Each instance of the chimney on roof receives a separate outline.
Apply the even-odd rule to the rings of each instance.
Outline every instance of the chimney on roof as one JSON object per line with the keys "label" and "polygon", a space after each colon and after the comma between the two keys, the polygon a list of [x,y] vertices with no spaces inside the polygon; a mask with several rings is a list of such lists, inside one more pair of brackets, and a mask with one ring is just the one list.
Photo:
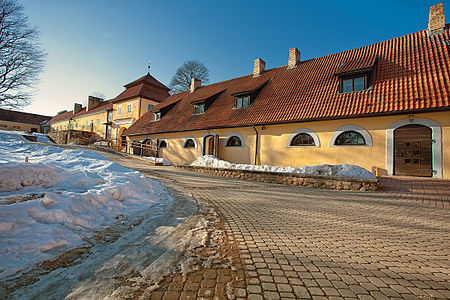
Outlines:
{"label": "chimney on roof", "polygon": [[88,102],[86,111],[89,111],[99,106],[103,101],[103,99],[96,97],[92,96],[88,96]]}
{"label": "chimney on roof", "polygon": [[429,35],[439,34],[440,33],[444,32],[445,28],[445,16],[443,12],[443,3],[439,3],[430,7],[428,26],[427,31]]}
{"label": "chimney on roof", "polygon": [[254,67],[253,74],[254,76],[252,77],[257,77],[261,75],[265,70],[265,61],[264,61],[260,58],[256,58],[254,62]]}
{"label": "chimney on roof", "polygon": [[82,109],[82,104],[76,103],[74,103],[73,115],[74,114],[75,114],[81,111]]}
{"label": "chimney on roof", "polygon": [[300,62],[300,54],[299,50],[295,47],[289,49],[288,70],[289,69],[296,68],[296,67]]}
{"label": "chimney on roof", "polygon": [[201,80],[198,79],[194,77],[192,78],[191,79],[190,91],[191,93],[194,92],[197,88],[201,87]]}

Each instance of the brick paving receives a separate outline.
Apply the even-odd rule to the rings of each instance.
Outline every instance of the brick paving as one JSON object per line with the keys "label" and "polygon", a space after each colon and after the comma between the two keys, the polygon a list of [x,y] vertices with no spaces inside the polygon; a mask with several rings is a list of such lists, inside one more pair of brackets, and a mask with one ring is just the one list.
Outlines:
{"label": "brick paving", "polygon": [[[175,182],[180,188],[188,189],[194,197],[209,202],[224,217],[224,230],[238,249],[239,259],[234,262],[239,265],[233,274],[224,274],[226,280],[236,280],[231,293],[238,299],[441,299],[450,299],[450,210],[432,205],[424,205],[426,196],[422,195],[421,201],[403,196],[407,193],[384,190],[378,193],[345,192],[292,187],[243,181],[202,174],[184,172],[171,167],[158,167],[144,166],[141,162],[131,164],[129,159],[111,158],[127,166],[135,168],[147,174]],[[204,283],[205,287],[188,278],[183,287],[185,293],[187,284],[196,285],[188,292],[191,299],[222,299],[211,291],[213,282]],[[165,299],[189,299],[179,293],[164,290],[158,297]],[[207,280],[204,270],[198,279]],[[419,191],[409,187],[409,193]],[[391,186],[400,186],[390,182]]]}
{"label": "brick paving", "polygon": [[402,177],[398,176],[392,177],[385,176],[380,177],[379,188],[380,193],[392,198],[403,199],[410,201],[416,201],[420,203],[438,207],[450,208],[450,180],[426,178],[408,177]]}

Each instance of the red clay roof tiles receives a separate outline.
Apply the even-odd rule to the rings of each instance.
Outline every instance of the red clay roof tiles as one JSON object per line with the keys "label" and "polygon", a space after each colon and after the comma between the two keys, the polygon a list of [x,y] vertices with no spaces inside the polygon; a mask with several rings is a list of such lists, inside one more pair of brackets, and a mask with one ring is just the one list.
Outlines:
{"label": "red clay roof tiles", "polygon": [[0,120],[14,122],[29,124],[39,125],[40,124],[52,118],[50,116],[46,116],[35,114],[16,111],[0,109]]}
{"label": "red clay roof tiles", "polygon": [[[449,47],[443,42],[450,39],[449,31],[429,37],[424,30],[418,32],[371,45],[301,62],[296,68],[290,69],[284,66],[268,70],[258,77],[249,75],[202,87],[192,93],[186,92],[170,96],[153,109],[180,101],[158,121],[152,123],[153,115],[149,110],[123,134],[131,135],[190,130],[220,127],[338,118],[442,109],[450,109],[449,90],[449,80],[450,60]],[[338,93],[339,78],[336,73],[349,72],[373,66],[373,82],[370,90],[348,93]],[[235,100],[232,95],[260,85],[269,80],[250,107],[239,109],[233,109]],[[193,115],[193,106],[191,102],[202,99],[206,93],[211,94],[225,89],[202,115]]]}

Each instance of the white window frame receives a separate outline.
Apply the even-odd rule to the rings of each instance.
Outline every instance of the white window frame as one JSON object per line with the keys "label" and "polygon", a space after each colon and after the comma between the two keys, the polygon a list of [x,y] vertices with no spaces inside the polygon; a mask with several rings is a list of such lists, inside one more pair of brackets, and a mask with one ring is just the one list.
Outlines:
{"label": "white window frame", "polygon": [[132,113],[132,104],[127,104],[127,113]]}
{"label": "white window frame", "polygon": [[[329,143],[329,147],[372,147],[373,143],[372,138],[369,132],[365,129],[356,125],[344,125],[335,130],[330,138]],[[362,135],[364,139],[366,144],[364,145],[335,145],[336,138],[342,133],[348,131],[353,131],[357,132]]]}
{"label": "white window frame", "polygon": [[154,113],[153,117],[153,121],[159,121],[161,118],[161,112],[154,112],[153,115]]}
{"label": "white window frame", "polygon": [[[160,138],[158,142],[158,148],[163,149],[168,149],[169,147],[169,143],[167,139],[165,138]],[[160,147],[160,145],[162,141],[165,141],[167,146],[168,147]]]}
{"label": "white window frame", "polygon": [[188,136],[184,138],[183,142],[182,147],[188,149],[194,149],[192,148],[186,148],[185,145],[187,141],[187,140],[192,139],[194,142],[194,148],[196,149],[198,148],[198,144],[196,140],[193,136]]}
{"label": "white window frame", "polygon": [[[317,134],[312,130],[308,128],[300,128],[295,130],[294,130],[289,136],[286,142],[285,148],[307,148],[320,147],[320,140]],[[292,141],[298,134],[302,134],[302,133],[310,135],[312,137],[314,141],[314,145],[299,145],[295,146],[291,145]]]}
{"label": "white window frame", "polygon": [[117,108],[117,115],[121,115],[122,113],[122,107],[120,104]]}
{"label": "white window frame", "polygon": [[[245,140],[243,136],[240,133],[236,132],[232,132],[228,134],[223,141],[223,147],[232,148],[241,148],[245,147]],[[241,141],[241,146],[236,146],[230,147],[232,146],[227,146],[228,140],[233,136],[237,136]]]}

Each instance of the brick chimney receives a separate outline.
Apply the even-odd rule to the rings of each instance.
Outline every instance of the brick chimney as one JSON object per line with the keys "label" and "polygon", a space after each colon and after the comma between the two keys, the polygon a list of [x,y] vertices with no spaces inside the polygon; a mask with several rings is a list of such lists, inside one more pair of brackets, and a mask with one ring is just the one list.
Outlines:
{"label": "brick chimney", "polygon": [[201,87],[201,80],[200,80],[196,78],[191,78],[190,92],[192,93],[194,91],[198,88]]}
{"label": "brick chimney", "polygon": [[74,103],[73,115],[74,114],[75,114],[81,111],[82,109],[82,104],[76,103]]}
{"label": "brick chimney", "polygon": [[295,47],[289,49],[289,50],[288,69],[295,68],[300,62],[300,54],[299,50]]}
{"label": "brick chimney", "polygon": [[96,97],[92,96],[88,96],[88,102],[86,111],[89,111],[99,106],[103,101],[103,99]]}
{"label": "brick chimney", "polygon": [[260,58],[256,58],[254,62],[254,67],[253,74],[254,76],[252,77],[257,77],[261,75],[265,70],[265,62]]}
{"label": "brick chimney", "polygon": [[439,3],[430,7],[428,26],[427,31],[429,35],[439,34],[440,33],[444,32],[445,28],[445,16],[443,12],[443,3]]}

